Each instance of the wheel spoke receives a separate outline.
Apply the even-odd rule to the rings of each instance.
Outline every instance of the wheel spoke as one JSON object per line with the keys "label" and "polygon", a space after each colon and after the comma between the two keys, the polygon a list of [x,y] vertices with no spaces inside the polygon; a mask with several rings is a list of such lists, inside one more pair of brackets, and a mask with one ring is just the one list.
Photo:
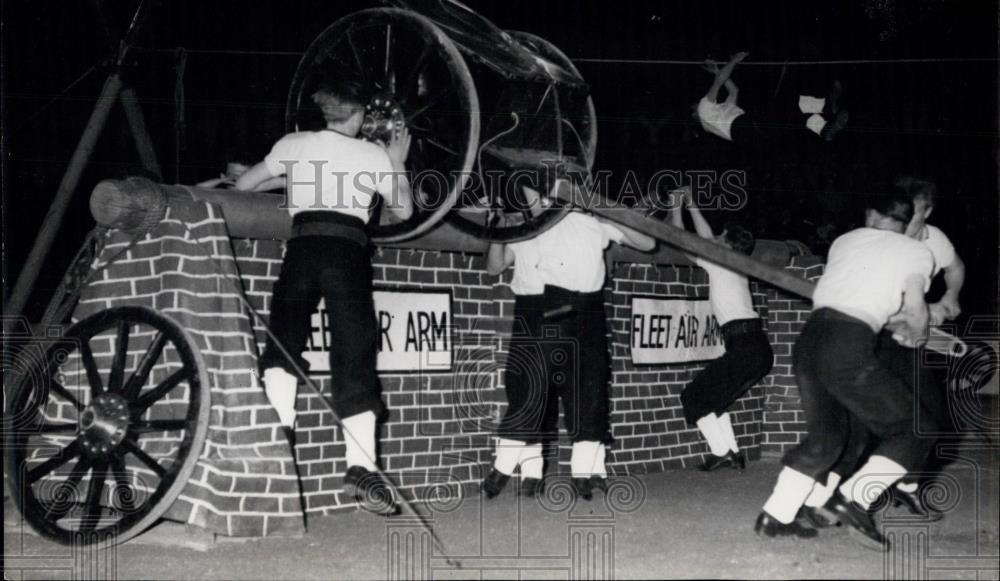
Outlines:
{"label": "wheel spoke", "polygon": [[86,503],[87,507],[86,515],[81,525],[81,531],[93,531],[96,527],[101,518],[102,510],[101,500],[104,492],[104,484],[107,473],[107,465],[102,463],[95,466],[89,483],[87,499]]}
{"label": "wheel spoke", "polygon": [[185,367],[175,372],[153,389],[147,392],[134,401],[131,412],[132,417],[139,417],[145,410],[192,374],[192,370]]}
{"label": "wheel spoke", "polygon": [[136,397],[145,383],[153,367],[159,359],[167,340],[166,335],[161,332],[157,334],[144,354],[136,370],[132,375],[122,391],[123,397],[127,400],[131,400]]}
{"label": "wheel spoke", "polygon": [[189,425],[187,420],[177,419],[171,420],[160,420],[140,421],[133,424],[128,429],[135,433],[144,433],[164,431],[175,431],[188,429]]}
{"label": "wheel spoke", "polygon": [[54,392],[64,399],[69,402],[79,411],[83,411],[84,407],[82,403],[61,384],[53,379],[49,382],[49,389],[50,393]]}
{"label": "wheel spoke", "polygon": [[[111,467],[117,486],[114,490],[119,490],[120,505],[123,511],[131,513],[136,509],[132,500],[136,496],[131,482],[129,476],[124,458],[116,454],[111,459]],[[114,500],[112,497],[112,505]]]}
{"label": "wheel spoke", "polygon": [[[90,463],[87,458],[81,457],[75,465],[67,479],[60,485],[66,488],[70,492],[75,493],[76,486],[82,478],[90,469]],[[66,512],[53,512],[54,504],[48,507],[42,518],[47,520],[51,517],[57,520],[65,516]],[[72,503],[66,503],[65,511],[68,511]]]}
{"label": "wheel spoke", "polygon": [[346,34],[347,41],[350,46],[352,54],[357,65],[358,70],[366,81],[368,80],[368,72],[358,52],[356,45],[355,45],[351,34],[352,30],[348,30]]}
{"label": "wheel spoke", "polygon": [[80,345],[80,349],[81,357],[91,389],[92,398],[100,395],[103,390],[103,383],[102,378],[95,361],[94,356],[88,341],[83,339]]}
{"label": "wheel spoke", "polygon": [[411,97],[415,96],[415,92],[419,86],[419,78],[426,66],[427,60],[432,51],[432,45],[426,44],[415,62],[399,96],[400,100],[405,103],[409,101]]}
{"label": "wheel spoke", "polygon": [[116,345],[116,351],[109,377],[108,387],[108,391],[117,393],[121,391],[125,368],[128,348],[130,324],[128,321],[123,320],[118,322],[118,329]]}
{"label": "wheel spoke", "polygon": [[157,461],[139,447],[133,440],[127,439],[122,441],[122,445],[128,452],[133,454],[140,461],[155,472],[161,479],[167,474],[167,470],[160,465]]}
{"label": "wheel spoke", "polygon": [[451,154],[451,155],[458,156],[458,152],[432,138],[424,136],[422,139],[429,144],[434,146]]}
{"label": "wheel spoke", "polygon": [[449,88],[435,96],[428,102],[406,116],[406,121],[409,123],[411,119],[413,119],[421,115],[429,109],[437,105],[447,96],[453,92],[453,88],[449,87]]}
{"label": "wheel spoke", "polygon": [[44,476],[57,469],[73,458],[78,454],[78,441],[74,441],[58,453],[41,464],[30,470],[26,475],[26,479],[29,485],[37,481]]}
{"label": "wheel spoke", "polygon": [[391,65],[392,48],[394,43],[394,38],[392,32],[392,25],[387,23],[385,33],[386,40],[385,45],[384,74],[386,88],[391,94],[395,94],[395,87],[396,85],[394,75],[395,71]]}
{"label": "wheel spoke", "polygon": [[54,434],[72,432],[76,432],[80,427],[76,424],[71,423],[53,424],[44,423],[44,422],[30,429],[30,435],[41,434]]}

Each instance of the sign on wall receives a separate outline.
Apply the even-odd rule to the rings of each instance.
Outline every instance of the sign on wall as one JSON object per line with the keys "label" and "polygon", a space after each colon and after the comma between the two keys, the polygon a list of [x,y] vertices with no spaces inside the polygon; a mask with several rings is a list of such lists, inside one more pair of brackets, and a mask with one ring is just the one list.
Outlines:
{"label": "sign on wall", "polygon": [[722,355],[725,351],[718,323],[708,300],[667,299],[631,297],[630,332],[631,359],[634,364],[666,364],[714,359]]}
{"label": "sign on wall", "polygon": [[[452,363],[452,327],[451,294],[446,292],[374,291],[375,310],[378,332],[378,344],[377,371],[450,371]],[[329,371],[329,350],[338,348],[330,345],[329,325],[337,323],[328,319],[325,303],[321,300],[317,311],[312,314],[312,330],[303,357],[310,363],[310,373]]]}

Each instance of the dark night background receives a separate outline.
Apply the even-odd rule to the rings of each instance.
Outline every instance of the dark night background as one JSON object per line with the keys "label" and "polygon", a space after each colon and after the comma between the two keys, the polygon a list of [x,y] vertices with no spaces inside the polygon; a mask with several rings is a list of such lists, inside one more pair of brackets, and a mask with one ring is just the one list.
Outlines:
{"label": "dark night background", "polygon": [[[832,238],[855,224],[861,216],[858,202],[868,187],[897,173],[916,173],[937,181],[943,195],[931,220],[949,234],[970,270],[961,301],[967,315],[997,312],[997,3],[984,1],[900,0],[856,0],[829,2],[711,2],[470,0],[467,4],[502,28],[529,31],[550,40],[574,60],[591,85],[600,123],[596,169],[612,170],[617,181],[630,169],[645,177],[660,169],[747,168],[750,199],[741,216],[762,238],[802,240],[821,253]],[[216,176],[233,150],[245,150],[258,159],[283,132],[285,98],[301,52],[332,21],[374,2],[229,1],[157,2],[137,43],[136,66],[126,74],[140,98],[167,183],[190,183]],[[7,0],[3,2],[3,150],[4,294],[12,287],[107,74],[99,65],[111,53],[94,4],[102,4],[114,36],[129,22],[135,1]],[[740,105],[752,114],[768,110],[779,82],[787,91],[799,82],[841,80],[851,119],[847,130],[831,145],[796,134],[781,148],[738,147],[702,133],[690,113],[712,78],[695,65],[589,62],[585,59],[724,60],[737,50],[749,50],[749,61],[813,61],[887,59],[988,59],[964,62],[872,63],[787,66],[739,66],[733,78],[741,87]],[[88,194],[97,180],[137,173],[139,162],[120,107],[116,107],[78,188],[73,205],[33,295],[28,314],[37,316],[92,223],[87,206]],[[187,50],[182,96],[177,91],[176,47]],[[176,125],[178,97],[183,97],[183,128]]]}

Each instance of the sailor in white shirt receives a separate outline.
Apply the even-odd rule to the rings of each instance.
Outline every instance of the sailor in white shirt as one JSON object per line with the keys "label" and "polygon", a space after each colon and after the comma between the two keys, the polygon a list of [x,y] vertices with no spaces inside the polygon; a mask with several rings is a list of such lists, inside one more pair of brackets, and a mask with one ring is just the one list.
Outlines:
{"label": "sailor in white shirt", "polygon": [[[849,442],[853,421],[859,422],[876,437],[877,444],[868,462],[836,490],[823,507],[861,534],[861,539],[875,548],[886,548],[886,542],[867,511],[878,494],[873,491],[891,486],[911,470],[919,469],[929,451],[928,442],[915,436],[913,394],[900,377],[874,355],[879,333],[887,325],[909,346],[926,337],[929,319],[924,299],[934,262],[926,246],[902,234],[914,211],[908,194],[897,189],[890,195],[873,200],[866,214],[866,226],[842,235],[831,245],[827,265],[813,295],[814,310],[793,349],[793,366],[799,389],[808,432],[804,440],[783,457],[784,468],[756,523],[755,531],[768,536],[789,535],[806,538],[816,536],[816,530],[801,524],[795,519],[815,487],[836,486],[827,477]],[[918,408],[919,421],[932,428],[933,420]]]}
{"label": "sailor in white shirt", "polygon": [[[914,213],[906,231],[907,236],[924,244],[934,258],[933,277],[942,272],[947,290],[938,301],[928,305],[931,325],[938,325],[945,321],[954,319],[962,312],[957,298],[964,282],[965,267],[947,236],[939,229],[925,222],[935,207],[936,185],[932,182],[904,175],[895,181],[895,185],[911,197]],[[933,417],[941,432],[950,433],[952,424],[945,382],[939,374],[940,370],[925,364],[922,349],[904,346],[898,343],[889,329],[880,333],[877,355],[880,362],[897,373],[913,392],[925,410]],[[835,485],[842,477],[853,474],[864,458],[871,436],[863,426],[853,428],[851,440],[839,462],[831,469],[829,479],[833,484],[814,491],[807,500],[805,513],[814,526],[829,526],[829,521],[823,513],[818,520],[810,508],[819,511],[832,494]],[[927,521],[940,520],[944,515],[925,502],[925,496],[918,493],[920,479],[909,477],[899,481],[892,490],[891,505],[903,506],[911,513]],[[932,455],[921,472],[925,480],[948,462]],[[916,426],[924,438],[934,438],[925,426]]]}
{"label": "sailor in white shirt", "polygon": [[286,208],[293,217],[293,227],[271,302],[270,327],[273,333],[259,361],[267,396],[287,430],[293,430],[296,414],[297,369],[285,357],[286,350],[302,371],[310,368],[301,355],[311,332],[310,318],[322,296],[330,319],[330,357],[331,404],[341,421],[345,438],[347,471],[344,478],[344,490],[363,507],[379,514],[397,511],[378,473],[376,463],[376,420],[385,411],[376,365],[377,331],[372,291],[371,250],[365,229],[375,197],[382,196],[388,210],[405,220],[412,214],[412,199],[404,168],[411,138],[405,128],[395,134],[385,147],[357,139],[368,100],[366,88],[350,80],[323,86],[312,95],[327,124],[320,131],[302,131],[286,135],[277,142],[264,160],[242,173],[235,184],[238,190],[251,191],[284,175],[288,182]]}
{"label": "sailor in white shirt", "polygon": [[[594,488],[606,489],[605,447],[610,441],[608,386],[610,371],[603,289],[606,275],[604,251],[612,241],[647,251],[654,249],[656,240],[630,229],[575,210],[536,237],[512,244],[491,243],[488,253],[488,271],[495,276],[513,265],[512,290],[515,294],[514,319],[505,375],[508,406],[498,429],[498,443],[494,465],[482,484],[482,492],[491,499],[501,492],[514,470],[520,465],[522,495],[533,495],[541,490],[543,473],[542,444],[558,439],[558,411],[561,398],[566,429],[573,444],[571,463],[573,483],[579,496],[590,500]],[[524,187],[528,209],[537,215],[543,211],[538,192]]]}
{"label": "sailor in white shirt", "polygon": [[[725,353],[705,366],[682,392],[681,400],[687,422],[698,427],[709,447],[709,457],[699,468],[704,471],[713,471],[726,466],[745,470],[746,460],[738,446],[728,408],[772,370],[773,354],[761,320],[753,307],[747,277],[701,258],[695,258],[695,263],[709,274],[709,298],[724,341]],[[717,236],[692,200],[689,187],[673,192],[671,215],[673,226],[684,229],[682,206],[687,206],[696,232],[701,237],[748,255],[754,247],[754,236],[736,224],[730,224]]]}
{"label": "sailor in white shirt", "polygon": [[[723,139],[740,143],[759,143],[767,138],[763,137],[771,134],[774,127],[785,125],[774,120],[763,124],[738,106],[739,89],[730,77],[736,65],[748,56],[748,52],[739,52],[727,64],[720,68],[715,61],[706,60],[704,68],[715,76],[710,89],[697,105],[696,115],[705,131]],[[837,134],[846,127],[848,120],[848,111],[835,108],[835,98],[839,97],[840,85],[835,82],[829,105],[827,99],[806,95],[798,95],[798,109],[804,120],[804,127],[827,141],[832,141]],[[720,103],[718,96],[724,86],[727,91],[727,98]],[[835,116],[829,123],[824,115],[826,110]]]}

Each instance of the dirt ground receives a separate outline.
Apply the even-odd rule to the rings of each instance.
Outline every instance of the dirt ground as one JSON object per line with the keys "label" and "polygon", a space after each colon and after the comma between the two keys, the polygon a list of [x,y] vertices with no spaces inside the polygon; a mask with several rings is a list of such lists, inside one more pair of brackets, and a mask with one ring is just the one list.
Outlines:
{"label": "dirt ground", "polygon": [[934,499],[948,511],[945,520],[927,524],[891,507],[880,513],[884,529],[895,543],[887,554],[865,549],[844,529],[824,529],[816,540],[759,539],[751,528],[781,466],[774,459],[753,463],[744,474],[731,470],[708,474],[692,471],[676,471],[621,478],[606,497],[599,492],[592,501],[573,502],[564,485],[555,485],[543,499],[520,499],[510,486],[499,498],[485,502],[471,489],[463,496],[421,506],[451,556],[462,564],[461,570],[446,562],[410,517],[384,519],[358,511],[310,518],[308,534],[298,539],[215,540],[203,530],[165,522],[126,544],[101,553],[53,545],[26,531],[8,513],[4,533],[5,579],[210,579],[559,578],[689,578],[998,579],[998,448],[970,441],[954,451],[957,458],[940,478]]}

